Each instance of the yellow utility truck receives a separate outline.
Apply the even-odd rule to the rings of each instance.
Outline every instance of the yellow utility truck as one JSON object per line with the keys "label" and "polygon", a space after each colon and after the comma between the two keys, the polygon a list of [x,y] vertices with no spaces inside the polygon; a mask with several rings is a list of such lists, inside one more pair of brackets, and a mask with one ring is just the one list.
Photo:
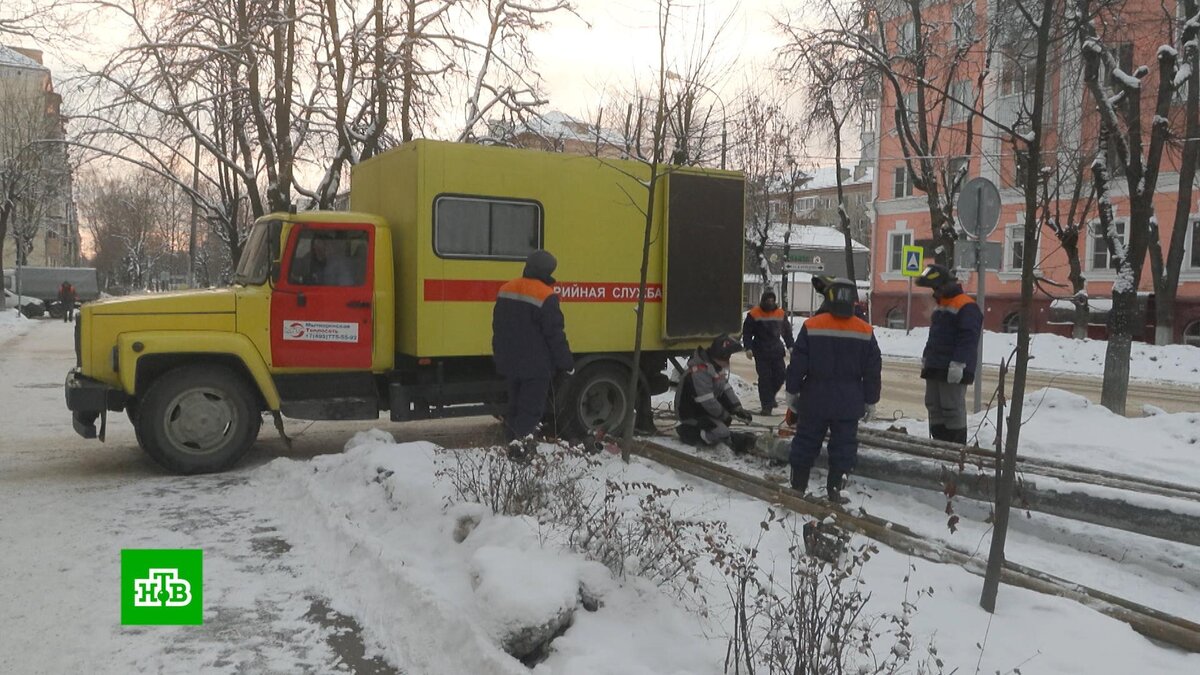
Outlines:
{"label": "yellow utility truck", "polygon": [[[349,212],[274,213],[254,224],[229,288],[107,299],[84,305],[75,328],[76,366],[65,380],[66,401],[78,434],[104,439],[107,412],[126,411],[142,448],[168,469],[183,473],[220,471],[234,464],[256,440],[264,413],[271,413],[282,434],[281,416],[309,420],[377,419],[385,409],[393,421],[500,413],[507,393],[491,362],[491,312],[501,283],[520,275],[526,255],[542,247],[558,257],[557,286],[577,367],[568,381],[556,385],[549,423],[559,436],[570,438],[635,422],[626,418],[645,221],[647,167],[639,162],[421,140],[402,145],[353,168]],[[650,424],[649,396],[667,391],[666,363],[715,335],[740,330],[744,186],[740,173],[662,166],[654,207],[636,423]]]}

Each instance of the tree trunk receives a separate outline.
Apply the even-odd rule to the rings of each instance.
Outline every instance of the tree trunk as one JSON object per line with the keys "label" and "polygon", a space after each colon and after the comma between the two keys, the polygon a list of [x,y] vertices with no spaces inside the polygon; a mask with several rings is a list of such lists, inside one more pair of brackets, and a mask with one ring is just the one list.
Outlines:
{"label": "tree trunk", "polygon": [[1137,308],[1137,297],[1136,290],[1118,292],[1114,289],[1112,304],[1107,326],[1108,338],[1106,352],[1101,405],[1119,415],[1125,415],[1130,371],[1129,364],[1131,349],[1133,324]]}
{"label": "tree trunk", "polygon": [[[1025,255],[1023,260],[1016,360],[1008,428],[1001,478],[997,491],[994,525],[984,586],[981,596],[981,607],[994,613],[1005,555],[1006,538],[1016,473],[1016,463],[1023,418],[1023,407],[1028,368],[1036,255]],[[1050,33],[1056,1],[1042,0],[1040,19],[1036,26],[1037,44],[1035,91],[1030,125],[1033,136],[1027,147],[1030,159],[1023,178],[1025,189],[1025,223],[1023,243],[1025,251],[1036,251],[1038,212],[1038,191],[1040,183],[1042,134],[1045,102],[1046,68],[1050,46]]]}

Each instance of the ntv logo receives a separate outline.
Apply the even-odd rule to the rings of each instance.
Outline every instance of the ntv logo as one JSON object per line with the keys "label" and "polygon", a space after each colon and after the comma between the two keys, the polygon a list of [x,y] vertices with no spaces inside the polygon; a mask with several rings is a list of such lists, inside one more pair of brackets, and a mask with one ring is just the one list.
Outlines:
{"label": "ntv logo", "polygon": [[149,569],[149,578],[135,579],[135,589],[134,606],[139,607],[183,607],[188,605],[192,602],[191,585],[187,580],[180,578],[178,569],[156,569]]}
{"label": "ntv logo", "polygon": [[198,625],[203,623],[203,552],[195,549],[126,549],[121,551],[121,624],[126,625]]}

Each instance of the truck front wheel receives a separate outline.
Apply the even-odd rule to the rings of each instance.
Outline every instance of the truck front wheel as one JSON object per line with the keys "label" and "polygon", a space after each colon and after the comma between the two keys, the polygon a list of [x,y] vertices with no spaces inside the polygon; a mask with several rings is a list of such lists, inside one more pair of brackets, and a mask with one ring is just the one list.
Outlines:
{"label": "truck front wheel", "polygon": [[229,369],[218,366],[186,366],[169,371],[156,380],[141,398],[135,415],[138,439],[147,453],[168,470],[183,474],[209,473],[226,470],[239,460],[255,441],[262,421],[253,394],[243,379]]}

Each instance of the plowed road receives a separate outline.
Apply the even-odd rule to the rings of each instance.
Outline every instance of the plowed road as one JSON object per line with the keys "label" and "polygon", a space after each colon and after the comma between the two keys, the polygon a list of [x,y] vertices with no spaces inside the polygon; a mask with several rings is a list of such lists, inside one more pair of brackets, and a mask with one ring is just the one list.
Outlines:
{"label": "plowed road", "polygon": [[[877,417],[886,418],[896,417],[925,418],[924,397],[924,383],[920,378],[920,362],[912,359],[895,359],[885,357],[882,384],[882,398],[876,412]],[[1127,411],[1128,416],[1141,416],[1144,405],[1149,404],[1170,412],[1200,412],[1200,388],[1153,382],[1134,381],[1130,383]],[[1070,374],[1030,370],[1027,391],[1031,392],[1046,387],[1055,387],[1083,396],[1096,403],[1101,399],[1101,379]],[[732,367],[735,373],[752,383],[757,381],[754,363],[742,354],[734,356]],[[987,406],[998,381],[998,368],[986,367],[983,382],[983,406]],[[1007,375],[1006,394],[1011,395],[1012,371]],[[742,402],[752,409],[759,405],[756,400]],[[973,400],[973,388],[968,390],[968,410]]]}

